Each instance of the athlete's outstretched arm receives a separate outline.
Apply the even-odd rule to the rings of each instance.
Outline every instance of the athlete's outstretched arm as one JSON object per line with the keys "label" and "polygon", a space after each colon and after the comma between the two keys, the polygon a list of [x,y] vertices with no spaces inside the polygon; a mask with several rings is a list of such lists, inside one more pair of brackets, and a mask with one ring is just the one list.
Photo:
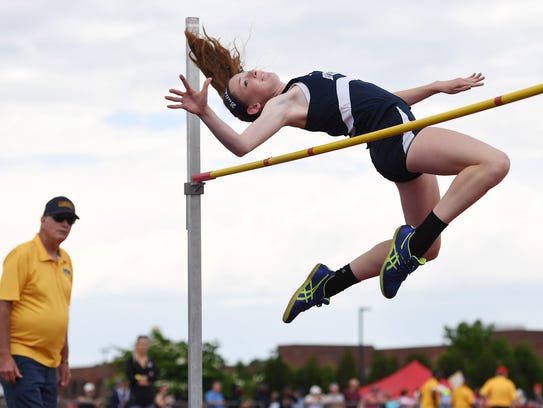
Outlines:
{"label": "athlete's outstretched arm", "polygon": [[207,78],[204,83],[200,91],[192,89],[184,75],[180,75],[185,91],[170,88],[169,92],[174,95],[165,96],[165,99],[177,103],[166,105],[171,109],[183,109],[198,116],[206,125],[219,141],[229,150],[238,156],[241,156],[247,152],[249,148],[246,144],[244,139],[218,116],[211,108],[208,104],[208,88],[213,78]]}
{"label": "athlete's outstretched arm", "polygon": [[286,113],[289,106],[283,102],[287,97],[283,95],[267,103],[260,116],[240,134],[233,129],[216,114],[208,104],[207,99],[208,86],[213,79],[207,78],[204,83],[201,91],[193,90],[184,76],[179,75],[186,91],[174,89],[168,90],[175,96],[165,96],[165,99],[176,103],[167,105],[171,109],[183,109],[197,115],[205,124],[219,141],[230,151],[238,156],[242,156],[251,151],[268,139],[282,127],[290,124]]}
{"label": "athlete's outstretched arm", "polygon": [[475,73],[465,78],[460,78],[444,81],[436,81],[432,83],[415,88],[396,92],[393,93],[400,97],[409,105],[413,105],[435,94],[440,93],[454,94],[468,90],[472,88],[484,85],[483,80],[486,78],[481,73],[475,74]]}

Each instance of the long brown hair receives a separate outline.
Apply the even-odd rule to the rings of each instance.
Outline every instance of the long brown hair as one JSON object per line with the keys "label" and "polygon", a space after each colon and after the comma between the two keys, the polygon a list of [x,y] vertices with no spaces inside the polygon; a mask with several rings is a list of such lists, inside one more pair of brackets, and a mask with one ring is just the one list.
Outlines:
{"label": "long brown hair", "polygon": [[240,52],[234,44],[231,50],[224,47],[217,38],[210,37],[204,29],[204,33],[202,37],[187,30],[185,32],[186,37],[191,51],[189,55],[190,59],[195,63],[205,76],[214,78],[211,85],[215,88],[221,97],[225,92],[227,83],[232,76],[243,71],[243,65]]}
{"label": "long brown hair", "polygon": [[246,112],[247,106],[238,100],[235,96],[231,94],[228,88],[228,82],[234,75],[244,71],[242,57],[241,53],[234,43],[229,50],[220,43],[219,39],[209,36],[204,28],[202,37],[187,30],[186,29],[185,34],[190,50],[189,57],[195,63],[205,76],[214,78],[211,84],[216,90],[226,106],[233,115],[244,121],[253,122],[260,114],[250,115]]}

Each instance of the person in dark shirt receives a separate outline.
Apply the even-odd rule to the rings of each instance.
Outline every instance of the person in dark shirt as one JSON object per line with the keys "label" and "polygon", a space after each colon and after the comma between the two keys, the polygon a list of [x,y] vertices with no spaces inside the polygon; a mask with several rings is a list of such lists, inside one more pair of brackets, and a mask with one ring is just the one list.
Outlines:
{"label": "person in dark shirt", "polygon": [[154,404],[155,391],[153,384],[156,380],[158,376],[158,368],[155,362],[149,358],[148,354],[149,344],[149,337],[142,335],[137,337],[134,353],[126,362],[126,377],[129,382],[130,390],[130,396],[127,408],[153,408]]}

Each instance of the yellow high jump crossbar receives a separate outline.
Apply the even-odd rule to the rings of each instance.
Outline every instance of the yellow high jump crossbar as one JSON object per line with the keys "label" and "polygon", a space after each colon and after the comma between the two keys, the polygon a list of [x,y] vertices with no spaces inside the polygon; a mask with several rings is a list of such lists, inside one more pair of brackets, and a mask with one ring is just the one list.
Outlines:
{"label": "yellow high jump crossbar", "polygon": [[503,105],[543,93],[543,83],[477,103],[469,105],[425,118],[402,124],[341,140],[265,159],[216,170],[195,174],[191,177],[193,182],[201,182],[214,179],[225,176],[257,169],[313,156],[389,137],[416,129],[421,129],[425,127]]}

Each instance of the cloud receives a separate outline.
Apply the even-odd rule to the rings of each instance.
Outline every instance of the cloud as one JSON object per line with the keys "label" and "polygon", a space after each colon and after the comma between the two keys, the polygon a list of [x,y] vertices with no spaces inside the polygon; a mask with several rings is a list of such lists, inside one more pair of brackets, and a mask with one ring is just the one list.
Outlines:
{"label": "cloud", "polygon": [[[45,201],[60,193],[73,199],[81,216],[64,246],[74,259],[75,278],[70,331],[72,361],[77,365],[92,364],[103,359],[102,348],[113,345],[130,348],[136,335],[159,325],[172,339],[187,339],[187,261],[184,184],[187,180],[185,113],[166,110],[163,97],[171,87],[179,87],[178,73],[185,73],[184,18],[198,15],[209,33],[228,41],[236,39],[246,53],[246,66],[279,72],[283,80],[317,69],[335,70],[397,90],[480,71],[488,76],[484,87],[459,95],[437,95],[413,107],[413,112],[421,118],[540,83],[543,70],[543,40],[540,34],[543,5],[536,1],[506,2],[461,1],[437,7],[432,2],[420,1],[406,8],[402,2],[372,3],[342,0],[323,8],[313,2],[243,2],[232,8],[214,0],[185,4],[161,0],[149,4],[95,0],[82,4],[62,0],[53,11],[47,2],[36,0],[0,6],[0,86],[3,92],[0,101],[0,185],[3,191],[0,248],[4,254],[36,233]],[[444,231],[441,257],[409,277],[397,300],[387,301],[381,297],[376,279],[358,285],[333,298],[331,305],[307,312],[289,326],[280,321],[287,299],[317,261],[336,269],[380,241],[389,238],[403,218],[394,185],[383,181],[373,169],[364,146],[207,182],[202,202],[204,340],[219,339],[223,355],[230,361],[264,358],[280,343],[357,343],[357,307],[368,305],[366,342],[378,347],[439,343],[445,323],[451,327],[465,318],[520,323],[537,330],[543,327],[541,317],[525,304],[537,304],[536,289],[541,283],[536,250],[542,195],[539,183],[543,151],[540,96],[443,124],[497,146],[509,155],[513,164],[506,180]],[[325,135],[287,128],[243,159],[228,154],[204,126],[201,130],[201,165],[203,172],[334,141]],[[246,126],[230,118],[214,91],[210,91],[210,105],[237,131]],[[439,181],[443,192],[452,180],[446,176]]]}
{"label": "cloud", "polygon": [[183,122],[184,122],[181,117],[172,115],[171,112],[158,112],[154,113],[140,112],[133,112],[121,111],[119,112],[115,112],[105,118],[106,124],[115,128],[141,128],[147,131],[159,131],[169,129],[180,129]]}

